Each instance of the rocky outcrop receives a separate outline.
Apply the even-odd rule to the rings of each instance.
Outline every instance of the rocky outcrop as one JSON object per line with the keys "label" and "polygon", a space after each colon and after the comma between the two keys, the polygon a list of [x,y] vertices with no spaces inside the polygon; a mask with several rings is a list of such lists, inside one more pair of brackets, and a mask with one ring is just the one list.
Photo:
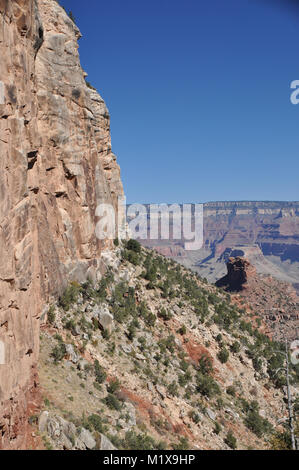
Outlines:
{"label": "rocky outcrop", "polygon": [[100,241],[95,237],[96,207],[101,202],[116,204],[118,196],[122,194],[119,167],[111,150],[109,114],[104,102],[97,92],[87,87],[84,72],[80,65],[77,40],[81,37],[79,30],[55,0],[0,0],[0,158],[0,392],[0,448],[22,448],[31,393],[38,385],[35,368],[39,347],[39,326],[47,301],[60,293],[69,280],[81,281],[89,277],[95,279],[104,268],[100,253],[111,247],[111,241]]}
{"label": "rocky outcrop", "polygon": [[51,414],[47,411],[43,411],[39,417],[38,428],[39,426],[39,432],[43,435],[47,435],[51,440],[56,449],[61,450],[116,450],[115,448],[106,436],[101,433],[98,437],[98,443],[95,439],[90,431],[84,428],[79,429],[72,423],[55,414]]}
{"label": "rocky outcrop", "polygon": [[252,277],[256,275],[256,271],[254,267],[245,259],[241,257],[237,257],[235,258],[230,258],[227,264],[227,268],[228,272],[226,276],[216,282],[216,286],[225,288],[225,290],[232,292],[237,292],[242,290],[246,288],[249,277]]}
{"label": "rocky outcrop", "polygon": [[240,300],[250,316],[259,317],[264,323],[265,327],[264,331],[278,340],[282,340],[286,338],[290,340],[297,339],[297,334],[299,330],[299,300],[296,292],[292,285],[277,280],[270,276],[262,276],[257,273],[255,268],[247,259],[240,257],[230,258],[227,264],[227,275],[216,282],[216,286],[223,288],[228,292],[233,293],[233,297],[237,304],[240,305]]}

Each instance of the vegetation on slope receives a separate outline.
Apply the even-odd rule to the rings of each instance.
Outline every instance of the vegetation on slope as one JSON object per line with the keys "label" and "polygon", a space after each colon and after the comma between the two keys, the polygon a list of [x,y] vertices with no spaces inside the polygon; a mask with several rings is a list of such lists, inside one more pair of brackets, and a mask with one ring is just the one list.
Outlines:
{"label": "vegetation on slope", "polygon": [[[122,245],[115,241],[118,257],[96,287],[89,281],[83,284],[71,283],[59,300],[58,304],[49,308],[48,325],[42,336],[40,375],[45,392],[49,394],[48,409],[63,416],[75,424],[78,430],[83,427],[95,435],[103,432],[118,449],[254,448],[283,448],[289,445],[288,431],[278,419],[285,420],[287,415],[281,387],[285,385],[284,374],[276,371],[283,366],[282,345],[272,341],[252,325],[251,319],[246,317],[243,310],[232,304],[228,294],[208,284],[194,273],[167,259],[141,247],[138,242],[132,240]],[[101,324],[103,311],[106,318],[113,315],[114,320],[107,329]],[[292,368],[293,387],[298,379],[298,368]],[[55,449],[55,440],[51,444]]]}

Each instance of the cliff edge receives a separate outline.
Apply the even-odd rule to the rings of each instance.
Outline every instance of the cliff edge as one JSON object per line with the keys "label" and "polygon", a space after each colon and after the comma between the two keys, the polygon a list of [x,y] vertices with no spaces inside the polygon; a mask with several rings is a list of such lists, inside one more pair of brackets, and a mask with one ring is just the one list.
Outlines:
{"label": "cliff edge", "polygon": [[116,207],[118,196],[123,194],[119,168],[111,148],[109,113],[103,100],[96,91],[86,85],[85,74],[80,65],[77,42],[81,35],[77,27],[55,0],[0,0],[0,156],[0,401],[0,448],[23,448],[26,432],[28,409],[36,404],[38,383],[36,365],[38,356],[40,323],[48,301],[59,294],[69,280],[84,281],[87,277],[95,279],[106,268],[100,256],[103,251],[110,248],[110,241],[98,241],[95,235],[95,210],[99,203],[111,203]]}

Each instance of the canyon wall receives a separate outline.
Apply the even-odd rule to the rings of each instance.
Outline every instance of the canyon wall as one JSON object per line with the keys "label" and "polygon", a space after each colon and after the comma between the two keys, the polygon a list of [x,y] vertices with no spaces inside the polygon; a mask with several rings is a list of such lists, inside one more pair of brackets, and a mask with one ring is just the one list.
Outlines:
{"label": "canyon wall", "polygon": [[230,256],[246,256],[256,267],[261,274],[271,274],[276,278],[296,285],[299,281],[299,202],[241,201],[239,202],[213,202],[204,204],[204,217],[203,221],[204,243],[202,249],[188,252],[184,250],[184,240],[152,240],[148,239],[142,241],[146,246],[155,247],[160,253],[171,257],[196,271],[211,282],[214,282],[226,273],[226,262]]}
{"label": "canyon wall", "polygon": [[78,51],[79,30],[55,0],[0,0],[0,255],[0,448],[23,448],[29,409],[34,405],[38,382],[36,368],[39,346],[39,326],[48,301],[59,294],[69,280],[83,281],[88,277],[95,279],[105,268],[100,254],[111,247],[111,241],[100,241],[95,237],[96,208],[99,203],[111,203],[116,207],[117,200],[123,193],[119,169],[111,149],[109,114],[104,102],[97,92],[86,85],[84,72],[81,68]]}

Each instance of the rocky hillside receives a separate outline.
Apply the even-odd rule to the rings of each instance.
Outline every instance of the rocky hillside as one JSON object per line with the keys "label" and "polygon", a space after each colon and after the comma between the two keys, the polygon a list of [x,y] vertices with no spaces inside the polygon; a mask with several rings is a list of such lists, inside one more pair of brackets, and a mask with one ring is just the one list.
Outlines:
{"label": "rocky hillside", "polygon": [[246,304],[247,310],[263,320],[267,326],[265,331],[279,341],[286,337],[290,341],[298,338],[299,330],[299,299],[296,292],[290,284],[279,281],[270,276],[262,276],[257,273],[255,267],[250,264],[245,258],[238,257],[236,258],[230,258],[227,264],[228,274],[216,282],[216,286],[221,287],[228,292],[235,293],[239,293],[233,295],[233,299],[238,303]]}
{"label": "rocky hillside", "polygon": [[57,297],[71,279],[82,283],[88,276],[95,281],[104,269],[100,255],[110,242],[96,240],[94,231],[96,206],[102,202],[115,204],[118,196],[122,194],[122,186],[115,157],[111,150],[109,114],[104,102],[96,91],[86,85],[85,74],[80,65],[77,40],[81,37],[77,27],[55,0],[0,0],[0,177],[0,448],[22,447],[26,431],[28,411],[34,402],[37,382],[36,367],[38,357],[40,320],[46,302],[52,297]]}
{"label": "rocky hillside", "polygon": [[160,253],[170,257],[199,273],[202,277],[206,277],[210,282],[214,282],[226,274],[226,262],[230,256],[244,256],[256,267],[258,272],[262,274],[269,274],[276,278],[294,284],[298,289],[299,277],[299,202],[251,202],[214,202],[204,204],[204,245],[202,249],[195,251],[184,251],[184,240],[146,240],[142,241],[146,246],[155,247]]}
{"label": "rocky hillside", "polygon": [[[105,276],[94,286],[91,281],[80,284],[72,282],[57,302],[49,307],[46,323],[42,326],[39,371],[40,384],[43,394],[43,409],[29,418],[31,425],[30,444],[31,448],[69,449],[261,449],[288,445],[288,438],[284,432],[283,424],[288,419],[283,388],[284,376],[275,372],[282,364],[282,355],[276,352],[281,346],[275,343],[253,326],[256,322],[255,318],[231,302],[229,294],[203,281],[194,273],[152,251],[141,248],[136,241],[130,241],[103,256],[110,268]],[[292,390],[295,397],[297,390],[295,383],[297,371],[292,370]]]}

